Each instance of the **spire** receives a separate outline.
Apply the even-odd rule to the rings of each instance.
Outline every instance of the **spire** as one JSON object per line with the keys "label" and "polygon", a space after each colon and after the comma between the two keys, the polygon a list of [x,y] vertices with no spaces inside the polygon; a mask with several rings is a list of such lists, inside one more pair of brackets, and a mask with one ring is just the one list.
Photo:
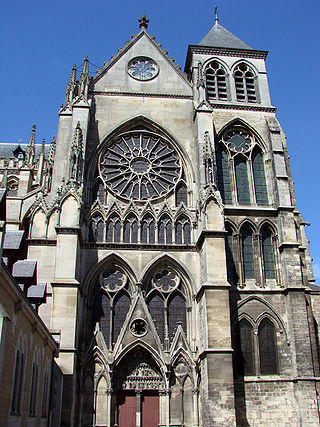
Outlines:
{"label": "spire", "polygon": [[149,20],[144,14],[142,17],[138,19],[140,29],[142,30],[140,31],[146,31],[146,30],[148,27]]}
{"label": "spire", "polygon": [[76,64],[74,64],[72,70],[69,82],[71,84],[75,84],[76,82]]}
{"label": "spire", "polygon": [[26,163],[31,164],[32,164],[34,159],[35,153],[35,140],[36,124],[33,124],[31,135],[30,137],[26,151]]}
{"label": "spire", "polygon": [[88,55],[86,55],[84,60],[82,72],[80,78],[80,94],[83,95],[87,96],[88,86],[89,68],[89,62]]}
{"label": "spire", "polygon": [[234,49],[252,49],[250,46],[241,40],[229,31],[219,24],[217,9],[217,5],[214,12],[215,18],[215,24],[204,38],[200,42],[198,45],[202,46],[215,47],[229,48]]}

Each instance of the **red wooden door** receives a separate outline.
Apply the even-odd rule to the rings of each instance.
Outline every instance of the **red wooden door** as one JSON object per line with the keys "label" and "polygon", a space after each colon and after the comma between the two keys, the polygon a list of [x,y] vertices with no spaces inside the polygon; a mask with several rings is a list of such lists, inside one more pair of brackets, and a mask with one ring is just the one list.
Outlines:
{"label": "red wooden door", "polygon": [[119,427],[136,427],[136,398],[134,394],[126,392],[120,392],[118,395],[118,423]]}
{"label": "red wooden door", "polygon": [[158,394],[145,392],[142,395],[142,427],[158,427],[159,421],[159,398]]}

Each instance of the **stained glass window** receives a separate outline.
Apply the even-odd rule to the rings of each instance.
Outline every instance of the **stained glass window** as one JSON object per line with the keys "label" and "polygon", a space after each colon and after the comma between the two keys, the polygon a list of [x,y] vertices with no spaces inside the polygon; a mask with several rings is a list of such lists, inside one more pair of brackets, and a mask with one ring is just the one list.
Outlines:
{"label": "stained glass window", "polygon": [[172,242],[172,225],[171,220],[168,215],[164,215],[160,218],[158,228],[158,242],[160,243],[167,244],[171,244]]}
{"label": "stained glass window", "polygon": [[228,159],[227,153],[219,147],[217,151],[217,174],[219,191],[220,191],[223,202],[227,204],[232,202],[231,188],[229,168]]}
{"label": "stained glass window", "polygon": [[247,163],[245,159],[241,156],[237,156],[234,161],[235,167],[236,182],[237,188],[237,193],[238,203],[247,205],[250,204],[250,193],[249,189],[248,176]]}
{"label": "stained glass window", "polygon": [[273,253],[272,235],[269,229],[265,227],[262,230],[261,234],[262,248],[263,257],[264,269],[265,279],[274,279],[275,277],[275,265]]}
{"label": "stained glass window", "polygon": [[106,235],[107,242],[120,242],[121,227],[120,220],[118,215],[114,213],[109,218],[107,222],[107,226]]}
{"label": "stained glass window", "polygon": [[236,273],[233,254],[233,238],[232,231],[231,229],[227,229],[227,234],[225,238],[226,254],[227,274],[227,281],[233,284],[236,282]]}
{"label": "stained glass window", "polygon": [[259,205],[268,205],[268,198],[266,182],[265,175],[263,158],[261,153],[258,149],[254,149],[252,157],[253,176],[254,180],[255,191],[256,199],[256,203]]}
{"label": "stained glass window", "polygon": [[92,311],[92,327],[94,331],[97,322],[99,324],[99,328],[103,335],[107,346],[109,347],[110,343],[110,300],[107,295],[103,293],[98,293],[94,300]]}
{"label": "stained glass window", "polygon": [[239,322],[240,338],[241,349],[243,364],[243,370],[245,375],[251,375],[255,374],[255,359],[253,333],[253,329],[251,324],[246,320],[244,319]]}
{"label": "stained glass window", "polygon": [[252,237],[251,231],[247,228],[243,228],[241,232],[242,242],[242,249],[243,267],[243,271],[244,279],[255,279],[254,265]]}
{"label": "stained glass window", "polygon": [[180,163],[179,156],[168,141],[162,137],[147,131],[133,131],[120,136],[107,147],[102,153],[100,157],[100,171],[101,177],[107,186],[113,193],[126,199],[142,200],[155,199],[163,196],[173,189],[181,176],[182,170]]}
{"label": "stained glass window", "polygon": [[275,328],[273,324],[270,320],[266,318],[261,323],[259,327],[258,334],[259,343],[260,363],[261,375],[277,374],[278,370],[277,363],[277,354],[276,337]]}
{"label": "stained glass window", "polygon": [[143,219],[142,221],[141,228],[141,243],[155,243],[155,225],[153,217],[149,214],[146,214]]}
{"label": "stained glass window", "polygon": [[186,244],[190,244],[191,242],[191,230],[190,223],[187,217],[183,215],[179,217],[176,223],[175,230],[175,243],[182,244],[182,243]]}
{"label": "stained glass window", "polygon": [[128,295],[124,293],[120,293],[117,297],[114,304],[114,309],[113,330],[113,339],[114,343],[115,343],[125,320],[130,306],[130,299]]}
{"label": "stained glass window", "polygon": [[137,243],[138,239],[138,223],[136,218],[134,214],[129,214],[125,221],[124,226],[124,232],[123,241],[126,243]]}
{"label": "stained glass window", "polygon": [[148,305],[149,310],[157,331],[157,332],[162,343],[164,342],[164,327],[165,323],[164,312],[164,302],[160,295],[156,293],[154,293],[150,299]]}
{"label": "stained glass window", "polygon": [[184,203],[185,206],[187,206],[187,187],[185,183],[183,182],[181,182],[177,185],[176,190],[176,206],[178,206],[182,203]]}
{"label": "stained glass window", "polygon": [[186,332],[186,310],[185,301],[182,296],[178,294],[174,294],[170,299],[168,305],[168,318],[169,336],[171,341],[174,336],[176,330],[179,324],[181,325],[183,330]]}

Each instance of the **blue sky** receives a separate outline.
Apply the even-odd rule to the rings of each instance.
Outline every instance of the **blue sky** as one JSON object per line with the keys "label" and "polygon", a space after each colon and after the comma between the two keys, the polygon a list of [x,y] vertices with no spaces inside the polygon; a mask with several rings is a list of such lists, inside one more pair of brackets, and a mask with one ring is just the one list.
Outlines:
{"label": "blue sky", "polygon": [[[2,93],[0,99],[0,142],[11,142],[26,141],[29,137],[33,123],[37,123],[37,143],[44,137],[48,143],[57,131],[59,105],[64,102],[65,89],[74,62],[79,68],[85,55],[89,55],[90,63],[100,66],[139,29],[137,19],[145,13],[150,20],[148,30],[183,68],[188,44],[197,44],[214,24],[213,11],[217,3],[220,23],[255,49],[268,50],[267,66],[272,104],[278,108],[277,116],[286,133],[298,208],[307,222],[311,222],[311,226],[307,228],[316,275],[320,282],[320,226],[319,203],[320,165],[317,149],[319,144],[319,81],[320,59],[319,51],[320,35],[319,30],[320,0],[291,1],[287,0],[278,1],[228,0],[214,2],[201,0],[168,1],[154,2],[143,0],[136,2],[125,0],[114,2],[99,0],[92,2],[80,0],[76,2],[65,0],[18,0],[3,3],[1,10],[0,37],[2,64],[0,71]],[[90,64],[90,72],[95,74],[96,67]]]}

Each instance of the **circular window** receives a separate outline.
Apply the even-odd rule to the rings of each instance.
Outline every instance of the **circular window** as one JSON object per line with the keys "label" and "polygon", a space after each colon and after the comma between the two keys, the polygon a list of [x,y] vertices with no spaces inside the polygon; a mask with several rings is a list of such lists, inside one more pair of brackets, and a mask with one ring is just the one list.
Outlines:
{"label": "circular window", "polygon": [[129,75],[135,79],[139,80],[144,81],[150,80],[156,77],[159,71],[158,65],[151,59],[147,57],[139,57],[131,60],[128,64],[128,71]]}
{"label": "circular window", "polygon": [[153,280],[154,287],[163,292],[170,292],[179,286],[179,277],[173,272],[167,269],[162,269],[164,270],[159,271],[154,275]]}
{"label": "circular window", "polygon": [[130,330],[133,335],[139,337],[146,335],[148,328],[147,322],[143,319],[139,318],[140,319],[135,319],[131,322],[130,326]]}
{"label": "circular window", "polygon": [[237,152],[244,152],[248,151],[251,147],[251,139],[249,135],[241,130],[233,130],[229,132],[228,132],[224,135],[224,139],[227,146],[230,150]]}
{"label": "circular window", "polygon": [[115,268],[106,271],[100,274],[100,283],[103,288],[107,291],[111,292],[115,292],[122,288],[126,283],[127,279],[126,275],[121,271]]}
{"label": "circular window", "polygon": [[100,174],[106,185],[113,193],[126,199],[143,200],[158,198],[166,194],[174,188],[181,175],[181,168],[178,155],[167,140],[162,137],[147,131],[125,133],[114,141],[101,153],[99,162]]}

